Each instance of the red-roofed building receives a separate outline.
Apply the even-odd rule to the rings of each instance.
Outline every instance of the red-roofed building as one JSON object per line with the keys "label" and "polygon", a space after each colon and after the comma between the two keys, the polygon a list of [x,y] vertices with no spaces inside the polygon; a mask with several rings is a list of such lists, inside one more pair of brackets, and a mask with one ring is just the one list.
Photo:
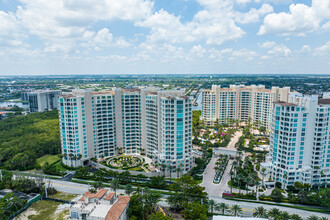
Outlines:
{"label": "red-roofed building", "polygon": [[115,193],[111,192],[108,193],[108,190],[104,189],[99,189],[96,193],[92,193],[88,191],[84,193],[82,197],[74,204],[70,208],[70,213],[71,219],[100,220],[127,220],[127,210],[129,206],[130,196],[119,196],[117,197]]}

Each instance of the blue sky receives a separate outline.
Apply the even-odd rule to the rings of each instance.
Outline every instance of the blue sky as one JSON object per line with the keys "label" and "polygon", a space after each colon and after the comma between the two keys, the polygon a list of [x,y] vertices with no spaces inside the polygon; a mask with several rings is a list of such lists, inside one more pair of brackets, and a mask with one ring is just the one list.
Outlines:
{"label": "blue sky", "polygon": [[308,1],[282,0],[99,0],[0,0],[0,75],[23,74],[113,74],[141,73],[146,74],[199,73],[262,73],[287,74],[294,73],[315,74],[330,73],[330,0],[314,0]]}

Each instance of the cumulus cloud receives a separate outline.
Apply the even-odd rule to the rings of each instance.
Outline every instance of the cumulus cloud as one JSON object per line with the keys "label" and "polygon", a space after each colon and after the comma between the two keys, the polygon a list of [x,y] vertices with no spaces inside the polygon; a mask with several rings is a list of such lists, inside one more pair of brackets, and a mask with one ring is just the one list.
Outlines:
{"label": "cumulus cloud", "polygon": [[222,61],[223,59],[228,58],[228,60],[234,60],[239,59],[245,61],[249,61],[253,60],[256,55],[257,57],[257,53],[254,51],[247,49],[244,48],[244,49],[235,50],[231,48],[227,48],[220,50],[212,49],[208,52],[210,53],[209,57],[218,61]]}
{"label": "cumulus cloud", "polygon": [[322,20],[330,18],[330,0],[312,0],[312,6],[310,7],[304,4],[291,4],[289,8],[289,12],[272,13],[265,16],[263,23],[258,31],[258,35],[270,34],[287,35],[305,35],[306,33],[315,31],[319,29],[320,24]]}
{"label": "cumulus cloud", "polygon": [[315,47],[314,54],[316,56],[321,56],[329,54],[330,50],[330,41],[327,42],[321,46],[316,48]]}
{"label": "cumulus cloud", "polygon": [[260,7],[262,8],[257,9],[253,8],[248,11],[249,12],[244,13],[240,12],[236,12],[235,21],[242,24],[253,23],[258,22],[260,19],[260,17],[272,12],[273,12],[273,8],[271,5],[267,4],[264,4]]}
{"label": "cumulus cloud", "polygon": [[281,56],[288,57],[292,52],[289,48],[282,44],[281,45],[277,45],[272,48],[272,49],[268,51],[268,53],[276,56]]}
{"label": "cumulus cloud", "polygon": [[262,48],[271,48],[275,46],[277,44],[273,41],[266,41],[261,44],[258,45]]}

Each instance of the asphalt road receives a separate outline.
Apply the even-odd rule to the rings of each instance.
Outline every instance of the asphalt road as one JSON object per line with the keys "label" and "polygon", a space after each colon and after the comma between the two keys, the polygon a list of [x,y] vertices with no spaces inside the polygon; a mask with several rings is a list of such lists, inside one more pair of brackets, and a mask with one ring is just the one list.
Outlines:
{"label": "asphalt road", "polygon": [[[330,215],[328,214],[324,214],[311,212],[292,208],[282,207],[278,207],[275,205],[258,204],[246,202],[226,200],[219,196],[209,196],[209,198],[214,200],[214,201],[218,203],[223,202],[229,205],[232,205],[237,204],[241,206],[243,210],[242,216],[252,216],[255,207],[262,206],[268,210],[275,207],[279,208],[282,211],[286,211],[290,214],[299,214],[301,217],[306,218],[311,215],[316,215],[319,217],[328,217],[329,219]],[[88,190],[88,185],[58,180],[53,180],[51,179],[52,186],[56,188],[59,192],[60,191],[73,194],[82,194]],[[159,205],[166,207],[168,207],[165,196],[159,203]],[[116,192],[119,193],[126,193],[121,189]]]}

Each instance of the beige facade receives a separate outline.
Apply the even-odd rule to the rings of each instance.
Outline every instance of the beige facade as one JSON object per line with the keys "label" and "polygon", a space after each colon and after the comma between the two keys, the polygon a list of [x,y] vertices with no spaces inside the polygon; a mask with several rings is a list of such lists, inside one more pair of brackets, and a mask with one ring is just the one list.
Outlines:
{"label": "beige facade", "polygon": [[249,86],[241,85],[232,85],[228,88],[221,88],[221,86],[213,85],[211,89],[202,91],[202,116],[207,125],[213,125],[217,120],[221,123],[227,123],[231,120],[238,120],[241,122],[247,122],[250,118],[252,122],[259,122],[268,129],[270,128],[272,108],[274,101],[287,101],[290,93],[290,88],[288,87],[281,88],[277,87],[273,87],[270,89],[266,89],[264,85],[253,85]]}

